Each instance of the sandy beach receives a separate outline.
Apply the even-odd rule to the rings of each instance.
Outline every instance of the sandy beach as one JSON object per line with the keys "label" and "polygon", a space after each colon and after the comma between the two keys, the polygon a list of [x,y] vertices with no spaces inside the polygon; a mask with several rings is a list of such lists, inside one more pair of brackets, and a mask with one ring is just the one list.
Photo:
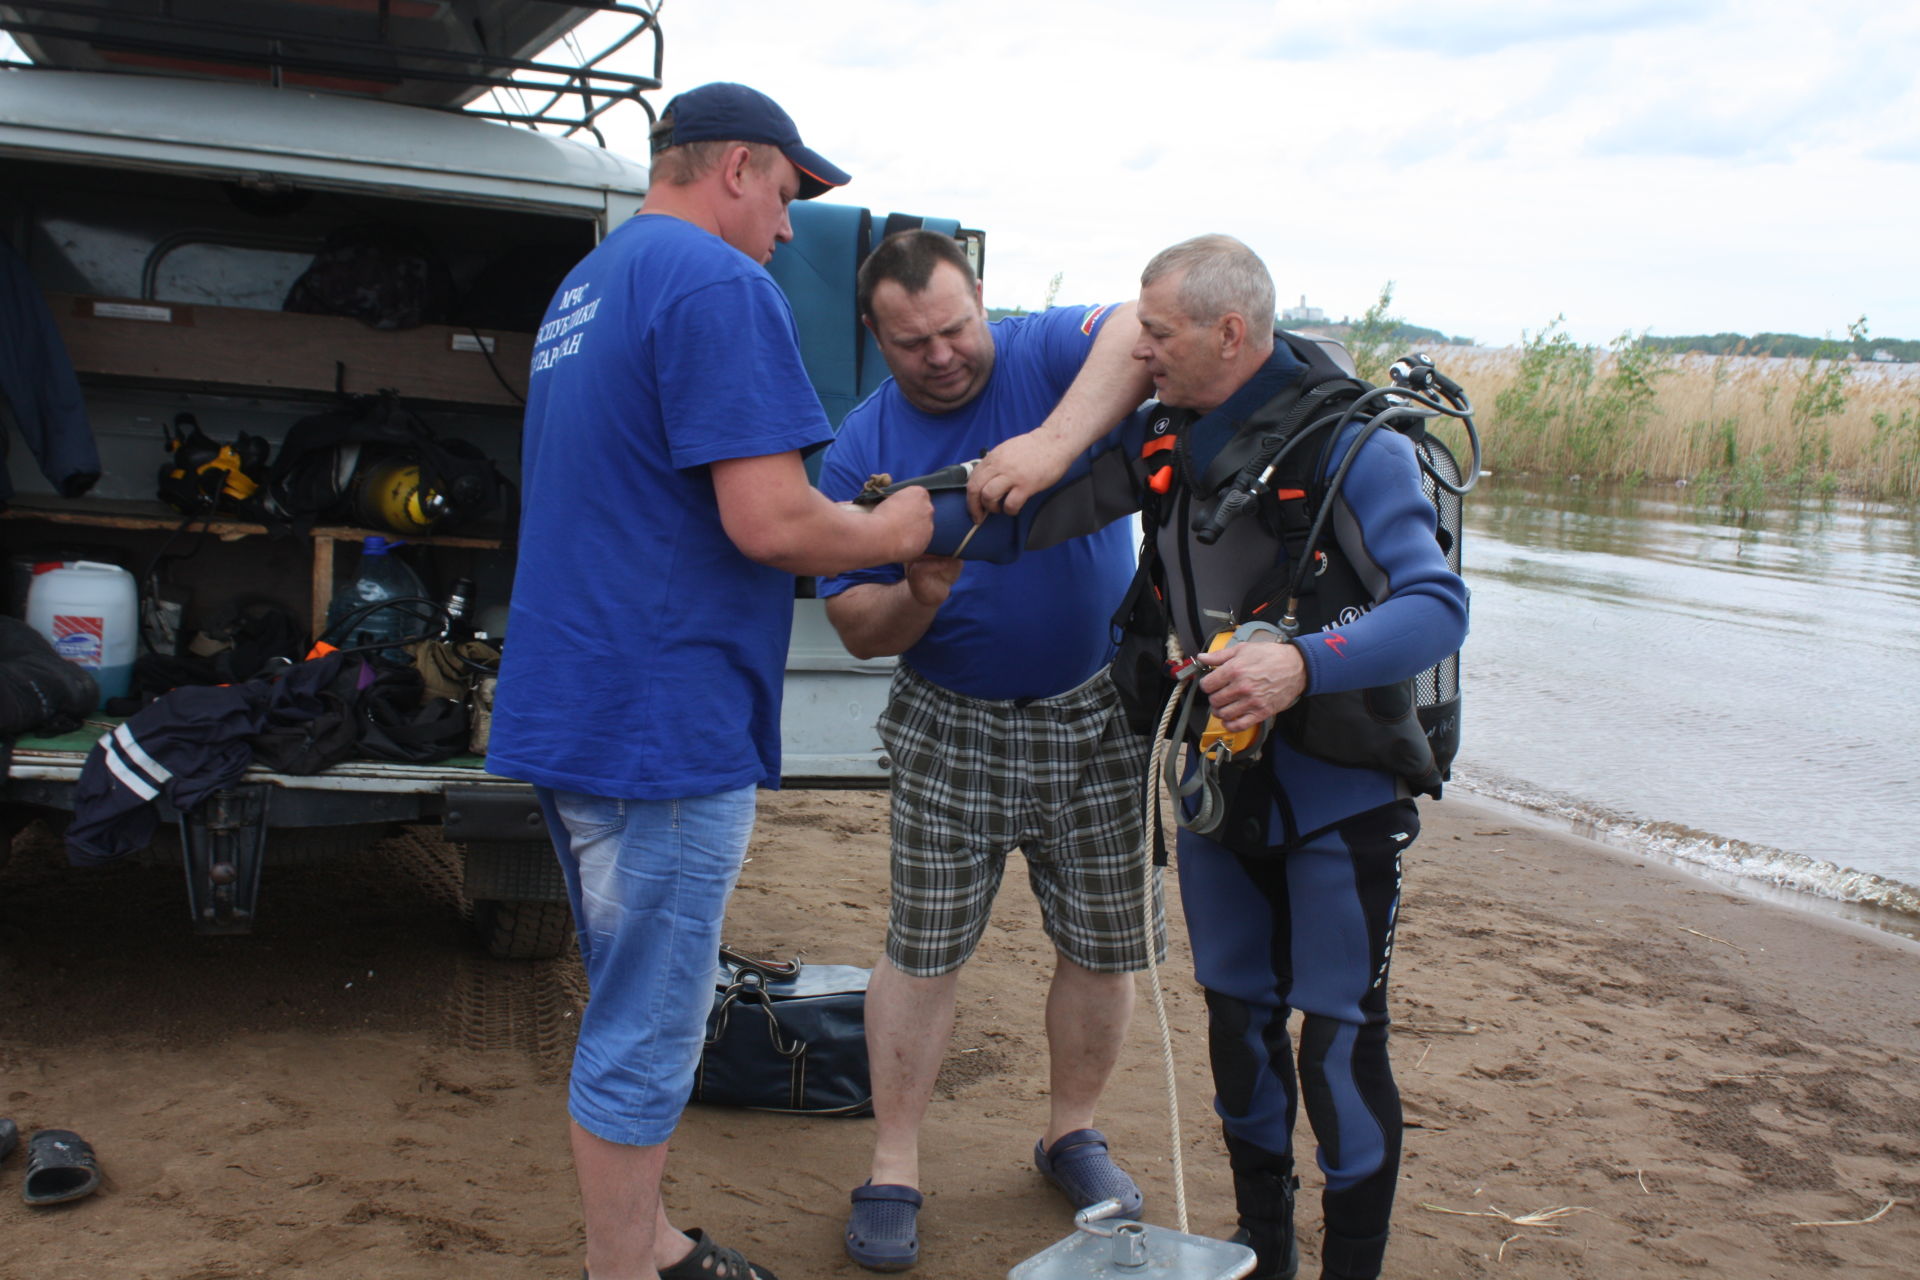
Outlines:
{"label": "sandy beach", "polygon": [[[126,866],[88,875],[65,870],[55,842],[30,829],[0,869],[0,1111],[28,1130],[67,1126],[93,1142],[107,1177],[97,1195],[64,1207],[31,1210],[19,1200],[23,1153],[0,1164],[0,1275],[4,1280],[577,1277],[581,1227],[564,1135],[565,1072],[582,983],[570,959],[524,966],[485,959],[463,932],[453,852],[426,836],[401,836],[341,862],[267,869],[259,931],[249,938],[198,938],[189,931],[177,866]],[[1785,909],[1453,797],[1424,807],[1425,833],[1409,859],[1395,974],[1395,1063],[1407,1110],[1406,1157],[1387,1274],[1396,1277],[1913,1277],[1920,1264],[1920,947],[1814,913]],[[994,1278],[1070,1232],[1070,1212],[1028,1163],[1044,1114],[1043,993],[1051,956],[1017,872],[962,986],[958,1025],[924,1135],[923,1278]],[[678,1136],[666,1194],[681,1226],[701,1226],[792,1280],[864,1275],[840,1251],[847,1190],[864,1176],[871,1123],[692,1108]],[[730,914],[730,940],[744,950],[823,963],[870,964],[884,932],[885,795],[861,791],[766,795],[755,845]],[[1233,1217],[1204,1055],[1202,1012],[1180,930],[1163,978],[1179,1104],[1189,1230],[1225,1235]],[[1149,1222],[1177,1225],[1165,1070],[1146,979],[1131,1047],[1106,1096],[1102,1125],[1146,1192]],[[1317,1172],[1303,1168],[1303,1276],[1316,1275]]]}

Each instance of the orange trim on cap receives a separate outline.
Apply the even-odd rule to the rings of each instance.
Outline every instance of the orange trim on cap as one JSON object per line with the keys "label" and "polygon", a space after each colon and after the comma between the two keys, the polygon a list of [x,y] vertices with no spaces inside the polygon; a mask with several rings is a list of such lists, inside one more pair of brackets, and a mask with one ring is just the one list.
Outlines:
{"label": "orange trim on cap", "polygon": [[795,169],[813,180],[831,188],[845,184],[832,181],[812,172],[796,162],[792,162],[790,157],[788,157],[790,163],[794,163]]}

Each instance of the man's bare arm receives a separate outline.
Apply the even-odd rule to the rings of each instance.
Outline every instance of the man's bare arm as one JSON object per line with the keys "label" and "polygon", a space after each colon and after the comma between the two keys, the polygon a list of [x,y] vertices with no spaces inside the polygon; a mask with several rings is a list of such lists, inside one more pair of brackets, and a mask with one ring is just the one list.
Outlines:
{"label": "man's bare arm", "polygon": [[923,556],[907,564],[907,578],[893,583],[861,583],[826,600],[826,614],[850,654],[862,659],[903,654],[923,637],[965,564],[951,557]]}
{"label": "man's bare arm", "polygon": [[969,479],[968,506],[976,522],[987,512],[1017,513],[1029,498],[1056,482],[1077,457],[1151,395],[1152,383],[1145,366],[1131,355],[1139,334],[1134,302],[1118,305],[1103,325],[1080,371],[1051,414],[1036,429],[1005,441],[986,454]]}
{"label": "man's bare arm", "polygon": [[737,548],[751,560],[797,574],[831,574],[880,564],[906,562],[918,557],[932,537],[932,502],[926,490],[911,486],[870,509],[832,502],[810,484],[798,452],[718,461],[710,467],[723,527]]}

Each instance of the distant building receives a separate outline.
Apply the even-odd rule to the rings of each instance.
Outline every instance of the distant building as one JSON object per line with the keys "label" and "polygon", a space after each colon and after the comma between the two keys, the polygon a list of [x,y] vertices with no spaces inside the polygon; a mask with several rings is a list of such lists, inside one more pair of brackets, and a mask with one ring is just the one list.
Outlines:
{"label": "distant building", "polygon": [[1297,323],[1325,323],[1325,314],[1321,308],[1308,306],[1304,295],[1302,295],[1298,306],[1284,308],[1281,315],[1282,322]]}
{"label": "distant building", "polygon": [[1899,358],[1892,353],[1884,349],[1875,349],[1872,354],[1872,360],[1879,362],[1897,362]]}

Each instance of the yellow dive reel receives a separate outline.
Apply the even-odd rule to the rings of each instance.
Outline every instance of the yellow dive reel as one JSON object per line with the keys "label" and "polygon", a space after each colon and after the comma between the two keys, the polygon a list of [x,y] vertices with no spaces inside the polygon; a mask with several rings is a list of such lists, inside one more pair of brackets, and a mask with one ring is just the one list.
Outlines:
{"label": "yellow dive reel", "polygon": [[[1195,758],[1190,772],[1183,780],[1180,775],[1178,750],[1166,753],[1163,764],[1165,784],[1170,792],[1183,798],[1197,796],[1195,813],[1180,813],[1179,824],[1200,834],[1214,836],[1227,819],[1234,776],[1261,759],[1262,751],[1274,724],[1271,717],[1248,729],[1230,732],[1213,712],[1198,682],[1208,669],[1195,660],[1189,660],[1173,673],[1186,686],[1174,725],[1176,740],[1182,732],[1180,726],[1197,724],[1204,709],[1205,722],[1195,738]],[[1281,628],[1262,622],[1251,622],[1217,631],[1208,644],[1208,652],[1217,652],[1260,635],[1288,639]]]}
{"label": "yellow dive reel", "polygon": [[[1202,756],[1210,760],[1222,761],[1250,754],[1257,754],[1273,724],[1270,718],[1251,728],[1235,732],[1228,732],[1219,718],[1210,712],[1198,740],[1198,748]],[[1216,653],[1261,633],[1284,637],[1279,628],[1266,623],[1252,621],[1237,628],[1225,628],[1215,633],[1208,646],[1208,653]],[[1207,669],[1196,664],[1192,675],[1196,681]]]}

